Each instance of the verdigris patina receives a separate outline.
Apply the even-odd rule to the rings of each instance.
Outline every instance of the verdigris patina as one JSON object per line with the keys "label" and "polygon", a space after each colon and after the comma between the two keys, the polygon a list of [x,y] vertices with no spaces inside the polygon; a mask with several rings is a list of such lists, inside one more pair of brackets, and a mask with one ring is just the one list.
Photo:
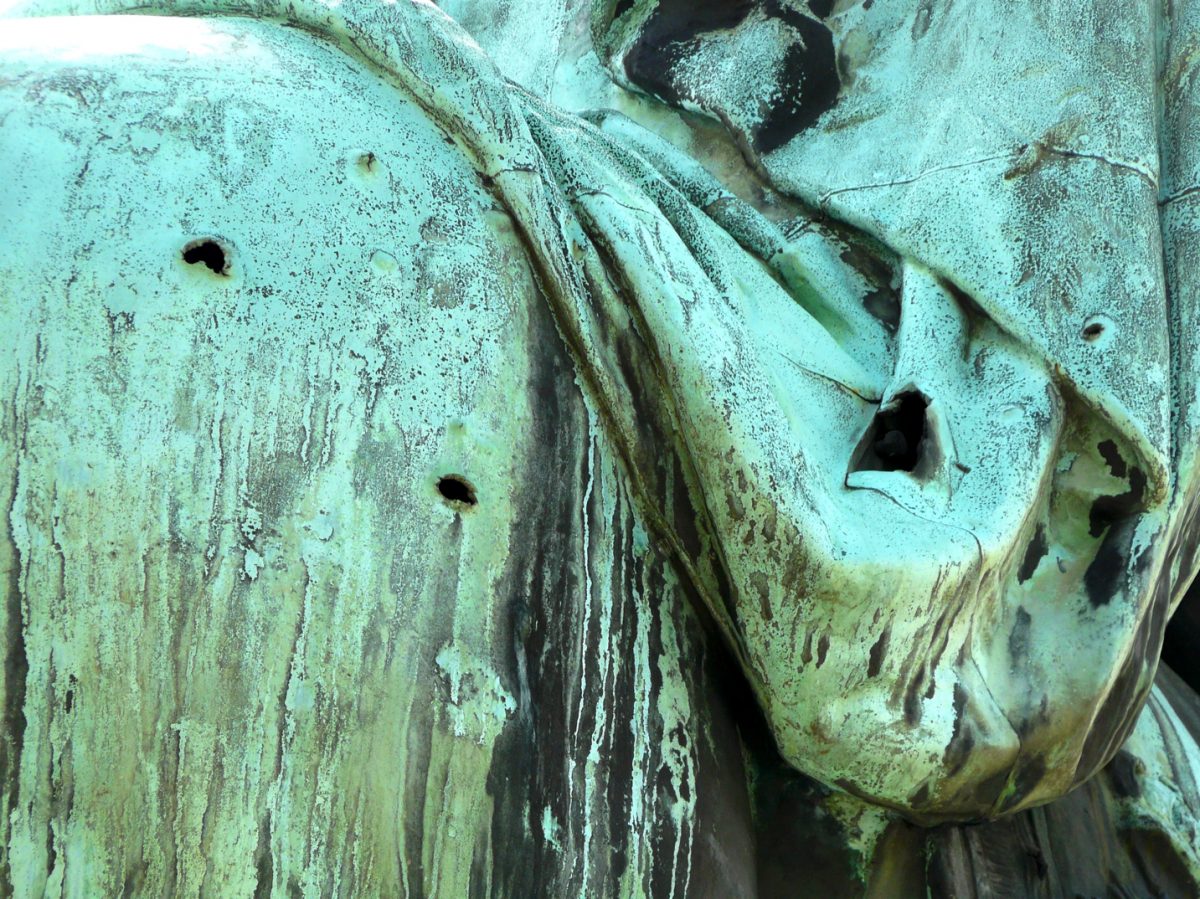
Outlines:
{"label": "verdigris patina", "polygon": [[0,878],[15,895],[753,896],[1194,895],[1200,875],[1200,699],[1158,661],[1165,627],[1195,573],[1198,429],[1196,52],[1200,47],[1196,4],[853,2],[421,2],[6,0],[0,48],[0,314],[10,350],[0,366],[4,563]]}

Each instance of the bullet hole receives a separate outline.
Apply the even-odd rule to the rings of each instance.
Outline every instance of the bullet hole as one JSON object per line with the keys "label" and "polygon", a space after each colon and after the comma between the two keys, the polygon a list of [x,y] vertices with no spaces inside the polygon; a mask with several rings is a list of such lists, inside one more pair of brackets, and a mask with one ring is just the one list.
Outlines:
{"label": "bullet hole", "polygon": [[928,451],[930,442],[927,425],[928,400],[919,392],[911,391],[896,395],[888,407],[879,409],[859,449],[859,457],[851,471],[915,471]]}
{"label": "bullet hole", "polygon": [[1114,331],[1113,324],[1107,316],[1095,315],[1086,320],[1080,334],[1081,338],[1086,342],[1097,345],[1103,345],[1108,343]]}
{"label": "bullet hole", "polygon": [[361,174],[374,174],[378,167],[378,161],[376,155],[372,152],[367,151],[359,155],[356,161],[356,166]]}
{"label": "bullet hole", "polygon": [[226,252],[218,241],[213,238],[205,238],[188,244],[182,252],[182,259],[189,265],[197,265],[202,264],[215,274],[223,276],[227,276],[229,272],[229,265]]}
{"label": "bullet hole", "polygon": [[475,489],[466,479],[458,475],[446,475],[437,482],[437,488],[442,497],[452,504],[459,504],[465,506],[474,506],[477,502]]}

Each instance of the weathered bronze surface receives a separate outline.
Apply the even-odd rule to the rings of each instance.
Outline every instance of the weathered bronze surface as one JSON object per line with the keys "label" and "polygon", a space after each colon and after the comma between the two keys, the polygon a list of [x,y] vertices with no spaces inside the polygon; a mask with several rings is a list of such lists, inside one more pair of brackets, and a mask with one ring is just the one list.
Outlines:
{"label": "weathered bronze surface", "polygon": [[0,0],[0,657],[0,893],[21,896],[398,896],[1033,897],[1200,895],[1200,598],[1184,598],[1197,569],[1200,315],[1200,7],[1192,0],[1001,3],[996,0],[524,0],[245,0]]}

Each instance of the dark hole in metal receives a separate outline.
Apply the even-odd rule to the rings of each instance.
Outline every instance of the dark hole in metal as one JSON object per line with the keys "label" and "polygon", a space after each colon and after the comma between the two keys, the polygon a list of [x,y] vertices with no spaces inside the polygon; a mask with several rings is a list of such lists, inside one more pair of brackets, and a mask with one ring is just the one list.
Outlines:
{"label": "dark hole in metal", "polygon": [[878,411],[862,445],[862,454],[853,470],[905,471],[913,472],[921,461],[924,445],[927,439],[927,399],[919,392],[911,391],[897,395],[888,407]]}
{"label": "dark hole in metal", "polygon": [[477,503],[475,491],[471,484],[459,475],[448,475],[441,478],[437,484],[437,488],[442,497],[451,502],[471,506]]}
{"label": "dark hole in metal", "polygon": [[183,250],[183,260],[190,265],[203,264],[215,274],[224,275],[228,273],[228,264],[224,250],[217,241],[209,239],[192,243]]}

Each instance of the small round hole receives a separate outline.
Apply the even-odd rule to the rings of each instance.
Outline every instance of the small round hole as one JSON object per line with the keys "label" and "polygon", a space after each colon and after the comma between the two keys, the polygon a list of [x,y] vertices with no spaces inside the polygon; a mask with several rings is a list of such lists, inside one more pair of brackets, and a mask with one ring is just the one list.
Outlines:
{"label": "small round hole", "polygon": [[202,264],[215,274],[222,275],[227,275],[229,266],[225,251],[219,242],[211,238],[207,238],[190,243],[184,248],[182,255],[183,261],[189,265]]}
{"label": "small round hole", "polygon": [[475,489],[466,479],[459,475],[446,475],[437,481],[437,488],[442,497],[452,504],[460,504],[466,506],[474,506],[477,502]]}
{"label": "small round hole", "polygon": [[1096,345],[1106,345],[1110,342],[1115,331],[1115,325],[1108,316],[1101,314],[1091,315],[1086,319],[1081,330],[1080,335],[1083,340]]}

